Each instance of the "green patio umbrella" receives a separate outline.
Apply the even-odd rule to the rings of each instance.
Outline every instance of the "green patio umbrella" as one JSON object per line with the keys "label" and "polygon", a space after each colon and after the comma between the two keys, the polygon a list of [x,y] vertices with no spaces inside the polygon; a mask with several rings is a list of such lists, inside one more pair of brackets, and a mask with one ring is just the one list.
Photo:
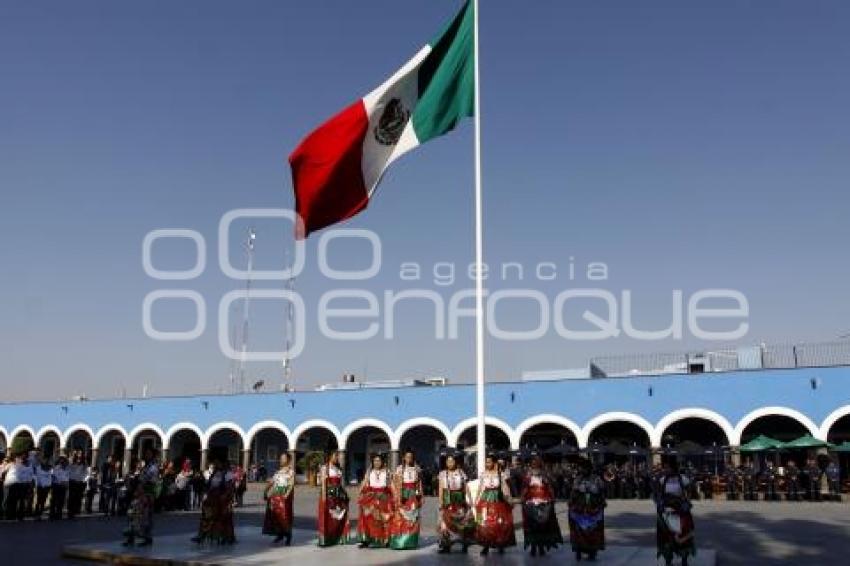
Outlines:
{"label": "green patio umbrella", "polygon": [[843,453],[850,453],[850,441],[845,441],[839,445],[835,445],[830,449],[834,452]]}
{"label": "green patio umbrella", "polygon": [[816,448],[833,447],[830,443],[813,437],[810,433],[791,441],[782,444],[780,448],[787,449],[801,449]]}
{"label": "green patio umbrella", "polygon": [[758,436],[740,447],[740,452],[756,452],[765,451],[778,448],[783,447],[783,443],[781,441],[762,435]]}

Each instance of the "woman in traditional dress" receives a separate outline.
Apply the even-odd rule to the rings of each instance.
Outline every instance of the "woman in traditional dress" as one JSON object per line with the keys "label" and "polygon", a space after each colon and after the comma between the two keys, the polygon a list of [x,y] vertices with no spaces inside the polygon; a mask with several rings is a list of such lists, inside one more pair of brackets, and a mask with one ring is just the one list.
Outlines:
{"label": "woman in traditional dress", "polygon": [[475,524],[467,499],[467,477],[463,470],[459,467],[454,454],[448,454],[445,458],[445,468],[439,473],[438,496],[440,511],[438,529],[440,553],[449,553],[453,544],[459,543],[464,554],[470,543],[474,542]]}
{"label": "woman in traditional dress", "polygon": [[476,540],[482,546],[481,555],[487,555],[491,547],[497,549],[501,555],[506,547],[516,545],[510,491],[506,479],[497,465],[494,455],[486,455],[484,471],[480,474],[475,502],[475,512],[477,525],[476,534]]}
{"label": "woman in traditional dress", "polygon": [[585,553],[590,560],[595,560],[597,553],[605,548],[604,526],[605,490],[605,485],[602,479],[594,473],[590,460],[582,459],[579,464],[579,472],[573,483],[569,504],[568,520],[570,531],[570,540],[572,549],[579,562]]}
{"label": "woman in traditional dress", "polygon": [[139,470],[134,482],[128,513],[128,526],[124,533],[125,539],[123,546],[132,546],[137,538],[142,540],[138,546],[147,546],[153,542],[152,534],[154,505],[158,484],[160,480],[159,469],[153,450],[147,449],[144,455],[144,461],[139,463]]}
{"label": "woman in traditional dress", "polygon": [[279,470],[268,480],[264,493],[264,498],[266,502],[266,510],[262,534],[275,536],[274,543],[278,543],[285,539],[285,545],[290,546],[292,537],[293,511],[293,505],[295,481],[295,474],[290,464],[290,455],[285,452],[280,457]]}
{"label": "woman in traditional dress", "polygon": [[395,498],[392,482],[392,475],[384,465],[383,457],[375,454],[372,459],[372,465],[361,486],[358,500],[359,510],[358,530],[359,548],[384,548],[389,546],[391,521],[395,513]]}
{"label": "woman in traditional dress", "polygon": [[524,548],[531,548],[531,556],[545,555],[547,551],[557,548],[563,541],[562,536],[555,512],[555,496],[553,484],[543,471],[541,457],[534,455],[522,482],[521,496],[522,504],[524,542]]}
{"label": "woman in traditional dress", "polygon": [[335,450],[329,454],[326,464],[320,468],[320,494],[318,508],[318,546],[331,546],[348,543],[349,535],[349,519],[348,515],[349,499],[343,485],[343,473],[339,465],[339,454]]}
{"label": "woman in traditional dress", "polygon": [[390,525],[390,548],[398,550],[414,549],[418,547],[421,522],[420,514],[421,514],[423,491],[420,468],[416,463],[413,451],[407,449],[403,456],[403,461],[396,469],[393,480],[396,497],[396,513]]}
{"label": "woman in traditional dress", "polygon": [[678,465],[675,460],[671,460],[665,467],[656,492],[657,518],[657,556],[663,556],[667,565],[672,564],[674,556],[679,556],[683,566],[687,566],[689,556],[696,556],[696,549],[694,535],[694,523],[691,511],[691,504],[687,496],[688,479],[679,473]]}
{"label": "woman in traditional dress", "polygon": [[198,535],[192,538],[192,542],[201,543],[208,540],[220,544],[232,544],[236,542],[233,517],[234,478],[226,462],[214,461],[207,480],[205,491],[201,505],[201,515]]}

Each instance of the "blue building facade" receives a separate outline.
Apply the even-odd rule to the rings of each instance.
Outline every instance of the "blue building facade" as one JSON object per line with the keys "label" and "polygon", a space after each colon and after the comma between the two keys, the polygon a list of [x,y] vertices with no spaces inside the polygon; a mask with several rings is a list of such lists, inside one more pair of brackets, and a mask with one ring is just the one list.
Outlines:
{"label": "blue building facade", "polygon": [[[86,449],[97,462],[107,454],[124,455],[125,467],[145,442],[173,458],[193,451],[204,464],[213,449],[226,447],[230,458],[239,457],[243,463],[275,460],[277,453],[332,445],[351,453],[355,442],[361,452],[374,445],[394,452],[418,440],[410,436],[428,431],[426,437],[450,448],[474,443],[475,390],[472,385],[438,386],[149,398],[0,404],[0,446],[9,446],[17,435],[30,436],[34,444],[51,450]],[[504,448],[516,449],[526,444],[536,426],[558,427],[570,443],[584,449],[592,443],[594,432],[613,422],[633,428],[647,449],[662,449],[665,433],[678,422],[695,419],[719,431],[720,442],[735,449],[759,419],[780,417],[794,422],[800,431],[831,442],[843,434],[843,423],[850,422],[850,367],[825,367],[612,378],[492,383],[487,386],[488,443],[497,436]]]}

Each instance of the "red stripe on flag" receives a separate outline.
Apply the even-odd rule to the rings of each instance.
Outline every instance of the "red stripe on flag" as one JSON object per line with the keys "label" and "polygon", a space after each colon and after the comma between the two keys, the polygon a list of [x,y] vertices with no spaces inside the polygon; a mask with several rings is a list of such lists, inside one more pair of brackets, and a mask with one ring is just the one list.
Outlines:
{"label": "red stripe on flag", "polygon": [[297,212],[303,221],[303,226],[295,234],[300,240],[315,231],[348,218],[365,209],[368,203],[368,195],[362,172],[362,149],[369,122],[362,100],[358,101],[323,124],[307,136],[289,157],[292,172]]}

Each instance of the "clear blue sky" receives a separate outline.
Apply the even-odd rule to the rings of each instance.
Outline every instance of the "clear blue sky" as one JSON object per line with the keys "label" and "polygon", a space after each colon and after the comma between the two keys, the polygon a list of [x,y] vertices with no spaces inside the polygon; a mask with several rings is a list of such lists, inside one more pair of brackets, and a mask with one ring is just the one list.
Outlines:
{"label": "clear blue sky", "polygon": [[[146,382],[154,395],[226,388],[230,362],[218,352],[215,319],[220,296],[242,286],[219,273],[215,256],[217,220],[232,208],[292,206],[286,156],[310,129],[375,86],[424,44],[460,4],[455,0],[279,2],[12,2],[0,3],[0,264],[0,399],[56,398],[86,392],[90,397],[139,392]],[[528,3],[482,0],[481,23],[486,235],[487,261],[554,262],[563,267],[557,282],[525,282],[549,295],[590,282],[566,280],[567,262],[604,261],[611,271],[603,286],[616,293],[630,288],[639,300],[636,315],[644,328],[661,327],[669,317],[671,290],[729,287],[746,293],[751,307],[749,342],[830,339],[850,331],[847,258],[850,163],[850,4],[842,0],[716,0],[711,2],[543,1]],[[372,207],[348,225],[371,228],[384,240],[381,276],[358,287],[380,294],[386,289],[433,288],[446,295],[471,283],[462,278],[446,291],[427,278],[418,284],[399,283],[398,266],[402,261],[467,263],[472,259],[471,122],[457,132],[424,147],[392,166]],[[296,284],[309,306],[307,349],[294,364],[297,387],[336,380],[344,370],[379,378],[438,373],[462,382],[472,375],[472,327],[465,323],[460,341],[431,339],[432,316],[424,305],[400,308],[394,340],[343,344],[318,337],[314,309],[321,293],[336,287],[317,274],[314,238],[310,238],[306,271]],[[621,339],[591,343],[567,343],[553,332],[536,342],[488,342],[489,375],[502,380],[528,370],[579,366],[594,354],[688,349],[694,341],[650,343]],[[196,289],[207,299],[208,329],[195,343],[152,342],[141,330],[143,296],[159,287]],[[190,282],[158,282],[145,277],[140,244],[148,230],[177,227],[200,230],[210,247],[205,275]],[[279,343],[283,316],[277,303],[255,303],[251,345],[258,350]],[[257,221],[259,267],[279,266],[291,241],[283,227]],[[178,269],[193,262],[187,242],[167,242],[155,248],[158,267]],[[192,326],[191,308],[171,302],[155,311],[156,325],[169,330]],[[499,315],[516,328],[533,324],[522,309],[508,307]],[[335,253],[336,265],[361,265],[365,259],[355,247]],[[277,384],[279,371],[273,364],[256,364],[249,375]]]}

